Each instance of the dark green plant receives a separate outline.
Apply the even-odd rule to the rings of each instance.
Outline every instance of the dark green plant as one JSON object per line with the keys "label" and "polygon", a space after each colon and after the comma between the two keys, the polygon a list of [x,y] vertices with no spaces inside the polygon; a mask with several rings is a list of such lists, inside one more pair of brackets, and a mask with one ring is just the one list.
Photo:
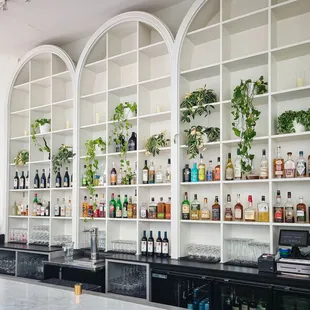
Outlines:
{"label": "dark green plant", "polygon": [[148,155],[152,154],[154,158],[156,154],[159,155],[161,146],[162,147],[166,147],[170,141],[170,139],[166,139],[165,137],[166,133],[165,131],[160,132],[162,133],[152,135],[151,137],[147,139],[145,146],[146,151],[146,155]]}
{"label": "dark green plant", "polygon": [[37,141],[37,137],[36,135],[40,126],[42,126],[46,124],[51,124],[51,119],[48,119],[44,118],[42,119],[36,119],[31,125],[31,135],[33,143],[37,146],[40,152],[46,151],[46,152],[50,153],[50,148],[47,143],[46,139],[43,136],[44,145],[43,145]]}
{"label": "dark green plant", "polygon": [[99,147],[102,152],[105,152],[106,148],[106,143],[101,137],[97,137],[99,138],[92,140],[88,140],[85,142],[86,152],[85,162],[86,166],[86,170],[87,188],[89,192],[90,196],[93,196],[95,192],[95,187],[93,182],[93,178],[96,172],[98,171],[99,167],[99,162],[96,158],[96,146]]}
{"label": "dark green plant", "polygon": [[216,142],[220,140],[220,128],[216,127],[208,127],[205,132],[208,138],[208,141],[211,142]]}
{"label": "dark green plant", "polygon": [[22,166],[26,164],[29,160],[29,151],[25,149],[23,149],[19,151],[14,159],[14,164],[17,166]]}
{"label": "dark green plant", "polygon": [[264,82],[263,76],[261,76],[258,81],[253,81],[249,79],[245,81],[242,80],[238,86],[234,89],[232,101],[232,114],[234,118],[232,125],[234,134],[241,139],[238,144],[238,148],[240,149],[242,172],[251,172],[251,159],[255,158],[250,152],[252,145],[253,140],[256,135],[255,127],[261,113],[261,112],[256,109],[253,103],[254,95],[257,94],[262,94],[267,92],[267,82]]}
{"label": "dark green plant", "polygon": [[310,109],[306,110],[308,111],[300,110],[302,111],[291,111],[293,110],[286,111],[279,116],[278,119],[277,126],[277,130],[278,134],[295,133],[294,122],[295,121],[305,127],[305,131],[310,131]]}
{"label": "dark green plant", "polygon": [[73,154],[72,146],[68,145],[62,144],[58,150],[57,154],[53,155],[52,158],[52,164],[54,173],[56,174],[59,168],[66,164],[70,164],[72,159],[73,159],[76,154],[74,152]]}
{"label": "dark green plant", "polygon": [[204,126],[197,125],[199,126],[193,126],[189,129],[185,131],[187,143],[187,154],[189,155],[189,159],[194,159],[195,157],[199,155],[200,150],[203,148],[204,144],[204,135],[206,135],[207,128]]}
{"label": "dark green plant", "polygon": [[191,119],[195,119],[196,115],[201,116],[204,114],[206,117],[211,114],[211,109],[214,109],[214,106],[210,104],[218,101],[216,94],[213,89],[206,89],[205,85],[204,88],[200,88],[186,95],[183,102],[181,104],[181,111],[182,115],[181,118],[181,122],[185,123],[186,122],[191,122]]}

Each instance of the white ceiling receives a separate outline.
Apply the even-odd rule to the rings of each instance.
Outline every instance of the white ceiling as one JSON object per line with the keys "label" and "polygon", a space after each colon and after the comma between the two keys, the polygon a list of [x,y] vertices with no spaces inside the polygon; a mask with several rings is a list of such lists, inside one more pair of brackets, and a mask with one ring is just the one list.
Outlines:
{"label": "white ceiling", "polygon": [[184,0],[31,0],[29,4],[22,0],[8,0],[8,11],[0,12],[0,54],[6,54],[19,56],[38,45],[49,43],[50,44],[61,45],[90,35],[106,21],[116,15],[127,11],[138,10],[145,11],[150,13],[161,10],[175,4],[182,2]]}

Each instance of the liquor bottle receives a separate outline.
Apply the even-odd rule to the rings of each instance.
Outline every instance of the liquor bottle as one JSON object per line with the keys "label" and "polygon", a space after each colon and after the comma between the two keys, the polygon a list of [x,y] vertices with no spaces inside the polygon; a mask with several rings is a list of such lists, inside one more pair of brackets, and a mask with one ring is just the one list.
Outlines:
{"label": "liquor bottle", "polygon": [[162,242],[161,233],[162,232],[158,231],[158,236],[155,243],[155,252],[156,256],[160,257],[162,253]]}
{"label": "liquor bottle", "polygon": [[171,160],[172,159],[168,158],[168,163],[166,167],[165,176],[165,181],[166,183],[170,183],[171,181]]}
{"label": "liquor bottle", "polygon": [[281,156],[281,146],[277,147],[277,155],[275,159],[274,160],[274,178],[284,178],[284,160]]}
{"label": "liquor bottle", "polygon": [[306,163],[305,159],[303,157],[303,151],[300,151],[299,153],[299,157],[296,162],[296,177],[306,177],[307,174]]}
{"label": "liquor bottle", "polygon": [[287,195],[287,200],[285,204],[284,205],[285,222],[288,223],[294,223],[294,218],[295,220],[294,213],[294,205],[291,199],[291,192],[288,192]]}
{"label": "liquor bottle", "polygon": [[286,161],[285,160],[284,168],[284,172],[285,178],[294,178],[295,176],[295,171],[296,167],[295,162],[291,159],[292,153],[290,152],[287,153],[288,157]]}
{"label": "liquor bottle", "polygon": [[218,199],[218,196],[215,196],[215,201],[213,205],[212,206],[212,220],[215,221],[220,221],[220,207]]}
{"label": "liquor bottle", "polygon": [[65,199],[64,197],[61,205],[60,208],[60,215],[61,217],[65,217],[66,215],[66,206]]}
{"label": "liquor bottle", "polygon": [[306,223],[306,206],[303,202],[303,196],[299,197],[299,202],[296,207],[296,222],[299,223]]}
{"label": "liquor bottle", "polygon": [[191,169],[190,169],[188,164],[185,164],[185,168],[183,170],[183,182],[191,182]]}
{"label": "liquor bottle", "polygon": [[281,203],[281,195],[280,190],[277,190],[276,202],[274,208],[274,222],[284,222],[284,209]]}
{"label": "liquor bottle", "polygon": [[13,190],[14,189],[19,189],[19,179],[18,172],[17,170],[14,178]]}
{"label": "liquor bottle", "polygon": [[217,160],[217,165],[215,166],[214,173],[214,181],[220,181],[221,176],[220,173],[220,157],[218,157]]}
{"label": "liquor bottle", "polygon": [[118,198],[116,204],[116,210],[115,215],[116,213],[115,217],[118,218],[122,218],[122,203],[120,197],[120,195],[118,195]]}
{"label": "liquor bottle", "polygon": [[159,167],[156,171],[156,183],[163,183],[164,179],[164,175],[162,169],[162,168],[160,165]]}
{"label": "liquor bottle", "polygon": [[28,212],[27,209],[28,211],[27,199],[25,197],[25,192],[23,192],[23,196],[21,204],[20,215],[27,216],[28,216]]}
{"label": "liquor bottle", "polygon": [[104,164],[101,164],[100,169],[100,175],[99,182],[99,186],[106,186],[107,184],[107,179],[106,170]]}
{"label": "liquor bottle", "polygon": [[252,298],[249,304],[249,310],[257,310],[257,303],[254,298],[254,290],[252,293]]}
{"label": "liquor bottle", "polygon": [[87,178],[86,171],[87,169],[85,168],[87,168],[85,164],[84,166],[84,172],[82,178],[82,186],[85,187],[87,186]]}
{"label": "liquor bottle", "polygon": [[235,206],[234,207],[234,220],[237,221],[242,221],[243,219],[243,206],[240,201],[240,194],[237,194],[237,202]]}
{"label": "liquor bottle", "polygon": [[188,199],[188,195],[187,192],[185,192],[184,197],[184,199],[182,203],[182,219],[185,220],[189,220],[190,218],[190,203]]}
{"label": "liquor bottle", "polygon": [[42,172],[42,174],[40,182],[40,188],[46,188],[46,182],[45,169],[43,169]]}
{"label": "liquor bottle", "polygon": [[144,229],[143,234],[143,236],[141,240],[141,254],[144,256],[148,255],[147,254],[147,241],[146,232]]}
{"label": "liquor bottle", "polygon": [[73,187],[74,181],[73,176],[73,172],[71,175],[71,182],[70,186]]}
{"label": "liquor bottle", "polygon": [[67,207],[66,205],[65,216],[70,218],[71,216],[72,218],[72,206],[71,199],[69,196]]}
{"label": "liquor bottle", "polygon": [[117,173],[116,171],[114,161],[112,164],[112,167],[110,175],[110,184],[112,185],[116,185],[117,183]]}
{"label": "liquor bottle", "polygon": [[127,210],[127,217],[129,218],[133,218],[133,209],[132,198],[133,197],[129,196],[129,200]]}
{"label": "liquor bottle", "polygon": [[200,204],[197,198],[197,194],[194,194],[194,199],[191,203],[190,218],[192,220],[199,220],[200,218]]}
{"label": "liquor bottle", "polygon": [[231,160],[231,153],[228,153],[228,159],[225,169],[225,180],[234,180],[234,167]]}
{"label": "liquor bottle", "polygon": [[68,167],[66,167],[66,169],[63,182],[63,187],[70,187],[70,177],[68,171]]}
{"label": "liquor bottle", "polygon": [[132,185],[136,185],[137,183],[137,161],[135,161],[133,174],[130,184]]}
{"label": "liquor bottle", "polygon": [[162,257],[167,258],[165,257],[169,257],[169,241],[167,237],[167,233],[166,230],[164,233],[164,237],[162,241]]}
{"label": "liquor bottle", "polygon": [[135,189],[135,194],[133,198],[132,202],[133,208],[132,206],[133,210],[132,212],[133,214],[133,218],[137,218],[137,189]]}
{"label": "liquor bottle", "polygon": [[34,178],[34,181],[33,188],[36,189],[40,188],[40,182],[39,178],[38,169],[36,169],[36,174]]}
{"label": "liquor bottle", "polygon": [[[45,216],[48,216],[46,217],[50,216],[50,202],[49,200],[46,208],[45,211]],[[71,204],[71,201],[70,202]]]}
{"label": "liquor bottle", "polygon": [[241,180],[242,178],[242,174],[241,161],[240,150],[238,147],[237,152],[237,156],[235,160],[234,171],[234,179],[237,180]]}
{"label": "liquor bottle", "polygon": [[56,188],[60,188],[62,185],[62,180],[60,172],[60,168],[58,168],[58,173],[57,171],[55,186]]}
{"label": "liquor bottle", "polygon": [[238,297],[236,296],[238,295],[235,295],[232,302],[232,310],[240,310],[240,301]]}
{"label": "liquor bottle", "polygon": [[157,217],[157,203],[156,205],[155,200],[153,196],[151,199],[151,201],[148,207],[148,218],[151,219],[156,219]]}
{"label": "liquor bottle", "polygon": [[212,162],[210,159],[209,164],[209,165],[207,169],[206,176],[206,181],[213,181],[213,171]]}
{"label": "liquor bottle", "polygon": [[244,217],[245,221],[251,222],[255,222],[256,220],[256,211],[254,206],[253,208],[253,202],[252,195],[248,195],[248,206],[244,211]]}
{"label": "liquor bottle", "polygon": [[204,203],[202,207],[201,208],[201,220],[210,220],[210,211],[208,205],[208,200],[205,196],[204,201]]}
{"label": "liquor bottle", "polygon": [[109,217],[111,218],[115,218],[116,216],[116,202],[114,198],[114,193],[112,193],[111,196],[111,200],[109,202]]}
{"label": "liquor bottle", "polygon": [[117,185],[121,185],[122,183],[123,173],[122,168],[120,168],[118,173],[117,174],[117,179],[116,183]]}
{"label": "liquor bottle", "polygon": [[200,162],[198,166],[198,179],[201,183],[201,181],[205,181],[206,173],[206,167],[204,163],[203,162],[203,155],[204,154],[200,153]]}
{"label": "liquor bottle", "polygon": [[102,218],[106,218],[106,205],[104,197],[104,194],[102,194],[99,204],[99,217]]}
{"label": "liquor bottle", "polygon": [[17,209],[18,210],[16,201],[14,201],[14,203],[11,208],[11,215],[13,216],[20,215],[22,214],[16,214],[18,213]]}
{"label": "liquor bottle", "polygon": [[44,199],[41,206],[40,216],[45,216],[45,212],[47,204],[46,203]]}
{"label": "liquor bottle", "polygon": [[248,310],[249,308],[249,304],[247,300],[243,298],[241,301],[241,310]]}
{"label": "liquor bottle", "polygon": [[147,160],[145,160],[145,164],[142,172],[142,178],[143,184],[148,184],[149,182],[149,169],[147,165]]}
{"label": "liquor bottle", "polygon": [[27,175],[25,179],[25,189],[29,189],[29,171],[27,171]]}
{"label": "liquor bottle", "polygon": [[[36,212],[36,216],[41,216],[41,208],[42,204],[41,199],[38,199],[37,208]],[[23,211],[23,207],[21,210],[21,214]]]}
{"label": "liquor bottle", "polygon": [[99,216],[99,205],[98,194],[95,194],[94,200],[93,203],[93,217],[98,218]]}
{"label": "liquor bottle", "polygon": [[227,221],[233,221],[233,215],[231,203],[231,197],[228,193],[227,197],[227,201],[225,207],[225,211],[224,220]]}
{"label": "liquor bottle", "polygon": [[151,160],[149,170],[149,184],[155,184],[155,167],[153,162]]}
{"label": "liquor bottle", "polygon": [[266,151],[264,148],[262,151],[262,157],[260,165],[260,169],[259,178],[262,179],[268,179],[268,161],[266,155]]}
{"label": "liquor bottle", "polygon": [[128,218],[128,202],[127,195],[125,195],[122,209],[122,217],[124,218]]}
{"label": "liquor bottle", "polygon": [[193,168],[191,170],[191,178],[190,182],[198,182],[198,172],[197,163],[193,163]]}
{"label": "liquor bottle", "polygon": [[146,203],[144,202],[143,202],[140,208],[140,218],[143,219],[147,219],[148,217],[148,207]]}
{"label": "liquor bottle", "polygon": [[22,174],[20,178],[19,179],[19,189],[25,189],[25,180],[24,171],[22,171]]}
{"label": "liquor bottle", "polygon": [[164,219],[165,217],[165,203],[163,201],[163,197],[160,197],[160,200],[157,205],[157,219]]}
{"label": "liquor bottle", "polygon": [[154,240],[152,235],[152,231],[150,231],[150,237],[148,238],[147,245],[148,243],[147,252],[148,256],[153,256],[154,252]]}
{"label": "liquor bottle", "polygon": [[37,208],[38,200],[36,192],[34,195],[33,205],[32,212],[32,216],[36,216],[37,214]]}
{"label": "liquor bottle", "polygon": [[54,215],[55,217],[59,217],[60,215],[60,209],[59,198],[57,198],[57,201],[54,207]]}
{"label": "liquor bottle", "polygon": [[92,197],[89,197],[88,210],[88,215],[87,215],[89,218],[93,218],[94,214],[94,210],[93,199]]}
{"label": "liquor bottle", "polygon": [[165,219],[171,219],[171,197],[168,197],[168,201],[165,204]]}
{"label": "liquor bottle", "polygon": [[[23,203],[24,202],[20,201],[17,206],[17,215],[20,216],[22,215],[23,207]],[[36,214],[36,209],[35,211],[35,216]]]}
{"label": "liquor bottle", "polygon": [[266,196],[262,196],[261,201],[262,202],[259,202],[257,206],[258,212],[258,222],[269,222],[269,206],[267,202],[266,204],[265,197]]}
{"label": "liquor bottle", "polygon": [[128,141],[128,151],[136,151],[137,149],[137,134],[134,132],[132,132],[132,134]]}
{"label": "liquor bottle", "polygon": [[82,204],[82,216],[85,218],[87,218],[88,214],[88,205],[87,196],[84,196],[84,200]]}
{"label": "liquor bottle", "polygon": [[49,173],[47,178],[46,187],[49,188],[51,187],[50,176],[50,167],[49,169]]}

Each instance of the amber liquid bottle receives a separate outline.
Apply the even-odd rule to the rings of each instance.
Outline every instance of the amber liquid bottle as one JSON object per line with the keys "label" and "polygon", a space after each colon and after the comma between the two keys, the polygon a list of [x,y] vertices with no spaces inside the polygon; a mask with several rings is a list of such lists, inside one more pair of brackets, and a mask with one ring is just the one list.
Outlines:
{"label": "amber liquid bottle", "polygon": [[163,197],[160,197],[160,202],[158,202],[157,207],[157,219],[164,219],[165,217],[165,204],[163,200]]}
{"label": "amber liquid bottle", "polygon": [[218,196],[215,196],[215,201],[213,205],[212,206],[212,220],[215,221],[220,221],[220,207],[218,199]]}
{"label": "amber liquid bottle", "polygon": [[274,178],[283,178],[284,176],[284,160],[281,156],[281,146],[277,147],[277,155],[273,162],[274,166]]}
{"label": "amber liquid bottle", "polygon": [[243,206],[240,201],[240,194],[237,194],[237,202],[235,206],[234,207],[234,220],[237,221],[242,221],[243,219]]}
{"label": "amber liquid bottle", "polygon": [[306,206],[303,202],[303,197],[299,197],[299,202],[296,207],[296,222],[299,223],[306,223]]}
{"label": "amber liquid bottle", "polygon": [[218,157],[217,160],[217,165],[215,166],[214,173],[214,181],[220,181],[220,157]]}

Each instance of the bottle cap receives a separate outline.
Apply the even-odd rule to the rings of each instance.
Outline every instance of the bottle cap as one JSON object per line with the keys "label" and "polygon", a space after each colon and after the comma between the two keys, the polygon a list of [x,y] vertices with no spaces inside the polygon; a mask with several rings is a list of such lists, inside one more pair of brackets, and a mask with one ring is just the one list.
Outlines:
{"label": "bottle cap", "polygon": [[75,283],[74,290],[75,295],[81,295],[82,293],[82,284],[81,283],[77,283],[76,285]]}
{"label": "bottle cap", "polygon": [[265,201],[265,196],[262,196],[262,201]]}
{"label": "bottle cap", "polygon": [[303,156],[303,151],[299,151],[299,156]]}

